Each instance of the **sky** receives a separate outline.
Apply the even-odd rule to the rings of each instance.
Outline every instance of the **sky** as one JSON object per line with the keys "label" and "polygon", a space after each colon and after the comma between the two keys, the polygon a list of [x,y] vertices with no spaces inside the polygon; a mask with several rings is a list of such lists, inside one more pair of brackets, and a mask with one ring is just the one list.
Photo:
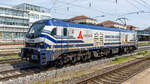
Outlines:
{"label": "sky", "polygon": [[100,22],[108,20],[116,21],[122,23],[116,18],[126,18],[126,22],[128,25],[132,25],[137,26],[140,30],[150,27],[150,0],[0,0],[0,5],[14,6],[15,5],[23,3],[27,3],[36,5],[44,7],[50,9],[51,13],[51,16],[55,18],[66,19],[76,16],[84,15],[89,17],[92,18],[97,19],[98,22]]}

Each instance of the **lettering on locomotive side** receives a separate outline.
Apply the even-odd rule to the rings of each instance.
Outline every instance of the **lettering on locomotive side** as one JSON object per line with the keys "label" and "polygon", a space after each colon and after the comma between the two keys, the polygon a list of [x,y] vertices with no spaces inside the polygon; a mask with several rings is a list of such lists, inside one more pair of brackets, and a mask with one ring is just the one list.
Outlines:
{"label": "lettering on locomotive side", "polygon": [[84,35],[83,33],[83,37],[88,38],[92,38],[92,32],[88,30],[85,30]]}
{"label": "lettering on locomotive side", "polygon": [[84,34],[83,37],[86,37],[91,38],[92,36],[92,34]]}

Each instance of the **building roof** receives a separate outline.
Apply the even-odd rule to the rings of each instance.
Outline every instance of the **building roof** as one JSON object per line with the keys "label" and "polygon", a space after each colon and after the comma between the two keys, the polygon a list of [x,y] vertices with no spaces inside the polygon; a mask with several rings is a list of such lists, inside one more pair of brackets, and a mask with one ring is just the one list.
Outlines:
{"label": "building roof", "polygon": [[71,20],[75,20],[84,19],[88,19],[95,20],[95,19],[87,17],[88,16],[81,15],[83,16],[78,16],[68,19]]}
{"label": "building roof", "polygon": [[78,16],[71,18],[72,19],[85,19],[89,17],[86,16]]}
{"label": "building roof", "polygon": [[103,26],[111,28],[114,27],[115,24],[123,25],[116,22],[109,20],[106,21],[103,21],[103,22],[96,24],[99,26]]}
{"label": "building roof", "polygon": [[128,29],[130,27],[137,28],[135,26],[131,25],[127,25]]}
{"label": "building roof", "polygon": [[119,24],[121,24],[110,20],[106,20],[108,21],[104,21],[100,23],[98,23],[98,25],[102,25],[102,26],[106,25],[110,25]]}
{"label": "building roof", "polygon": [[132,25],[127,25],[127,29],[129,29],[134,30],[138,28]]}

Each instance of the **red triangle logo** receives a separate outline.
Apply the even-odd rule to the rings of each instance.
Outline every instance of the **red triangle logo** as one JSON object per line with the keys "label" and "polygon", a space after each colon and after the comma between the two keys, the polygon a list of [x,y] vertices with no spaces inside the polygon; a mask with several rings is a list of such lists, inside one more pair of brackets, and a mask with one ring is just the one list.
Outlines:
{"label": "red triangle logo", "polygon": [[83,39],[83,37],[81,33],[82,32],[81,30],[77,38],[79,39]]}

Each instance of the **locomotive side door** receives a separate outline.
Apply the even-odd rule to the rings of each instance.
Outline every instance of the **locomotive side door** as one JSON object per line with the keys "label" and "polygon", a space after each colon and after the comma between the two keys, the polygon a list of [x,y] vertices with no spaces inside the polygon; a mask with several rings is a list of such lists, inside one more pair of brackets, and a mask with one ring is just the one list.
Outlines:
{"label": "locomotive side door", "polygon": [[[62,38],[63,36],[62,40],[67,39],[68,39],[68,28],[64,27],[62,30]],[[62,46],[63,49],[64,47],[68,49],[66,50],[68,50],[69,41],[67,40],[64,41],[66,42],[61,44],[66,46]]]}
{"label": "locomotive side door", "polygon": [[55,37],[58,39],[60,39],[59,44],[58,42],[57,47],[58,45],[62,54],[64,48],[68,48],[68,39],[67,41],[68,37],[68,32],[67,27],[61,27],[57,28],[57,33]]}

